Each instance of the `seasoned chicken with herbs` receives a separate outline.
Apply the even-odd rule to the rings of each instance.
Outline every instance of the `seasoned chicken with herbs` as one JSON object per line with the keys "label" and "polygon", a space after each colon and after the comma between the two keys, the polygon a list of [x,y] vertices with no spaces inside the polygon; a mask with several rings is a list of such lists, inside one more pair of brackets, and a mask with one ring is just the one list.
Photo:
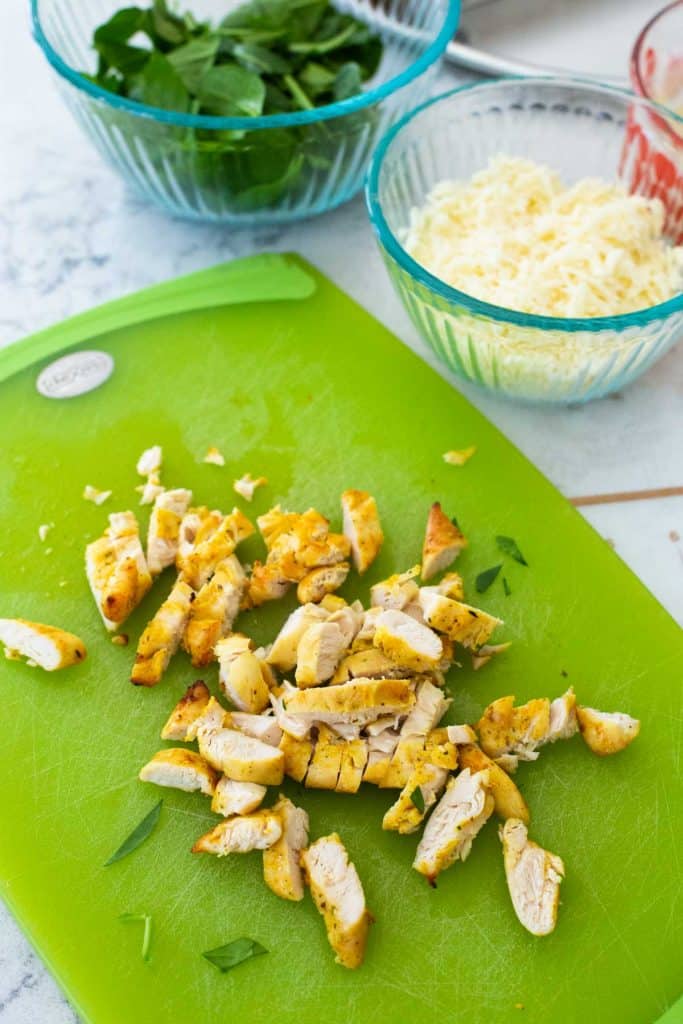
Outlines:
{"label": "seasoned chicken with herbs", "polygon": [[266,666],[251,648],[251,641],[246,637],[239,634],[235,634],[222,640],[216,645],[215,652],[219,662],[219,682],[221,689],[230,702],[240,711],[257,714],[269,706],[270,696]]}
{"label": "seasoned chicken with herbs", "polygon": [[355,866],[351,862],[338,834],[334,833],[313,842],[300,856],[305,879],[311,891],[314,901],[324,920],[329,942],[335,952],[337,963],[352,969],[358,967],[363,962],[368,930],[372,918],[366,906],[363,888]]}
{"label": "seasoned chicken with herbs", "polygon": [[229,633],[238,614],[247,583],[246,575],[236,555],[230,555],[216,566],[214,574],[198,592],[192,606],[184,634],[183,643],[185,649],[191,657],[193,665],[197,667],[209,664],[215,659],[214,650],[218,641]]}
{"label": "seasoned chicken with herbs", "polygon": [[321,566],[312,570],[299,581],[297,588],[297,598],[301,604],[320,602],[327,595],[339,589],[345,581],[350,570],[350,564],[346,562],[340,562],[334,565]]}
{"label": "seasoned chicken with herbs", "polygon": [[130,679],[134,685],[153,686],[159,683],[169,663],[179,646],[190,612],[191,605],[195,595],[193,590],[182,580],[178,580],[168,596],[147,626],[140,639]]}
{"label": "seasoned chicken with herbs", "polygon": [[267,787],[254,783],[233,780],[223,775],[216,784],[211,805],[212,811],[225,817],[248,814],[258,808],[267,794]]}
{"label": "seasoned chicken with herbs", "polygon": [[373,642],[383,653],[398,665],[415,672],[425,672],[438,667],[443,654],[443,643],[436,633],[404,612],[391,609],[383,611],[376,620]]}
{"label": "seasoned chicken with herbs", "polygon": [[435,502],[431,507],[428,518],[422,553],[422,578],[426,580],[430,579],[446,569],[458,556],[467,545],[467,540],[458,527],[443,511],[439,502]]}
{"label": "seasoned chicken with herbs", "polygon": [[430,809],[436,802],[448,779],[448,770],[424,762],[416,764],[396,802],[389,809],[383,817],[382,829],[396,831],[402,834],[411,834],[419,828]]}
{"label": "seasoned chicken with herbs", "polygon": [[532,935],[543,936],[553,931],[556,923],[559,900],[559,888],[565,874],[564,864],[561,858],[545,850],[529,839],[526,825],[522,820],[510,819],[498,830],[503,848],[506,879],[515,912],[520,922]]}
{"label": "seasoned chicken with herbs", "polygon": [[192,848],[192,853],[208,853],[220,857],[235,853],[245,853],[255,850],[266,850],[280,839],[283,829],[281,817],[272,810],[264,809],[249,814],[229,817],[196,841]]}
{"label": "seasoned chicken with herbs", "polygon": [[182,748],[168,748],[158,752],[140,771],[139,776],[140,781],[153,783],[159,786],[174,788],[186,791],[199,791],[209,796],[213,796],[218,778],[218,773],[196,752]]}
{"label": "seasoned chicken with herbs", "polygon": [[327,621],[330,612],[314,603],[306,603],[291,613],[277,635],[267,656],[267,662],[285,673],[295,668],[297,661],[298,645],[310,625]]}
{"label": "seasoned chicken with herbs", "polygon": [[5,646],[5,657],[11,660],[26,658],[28,664],[37,666],[49,672],[65,668],[83,661],[87,655],[85,644],[78,636],[59,628],[21,619],[1,618],[0,623],[0,642]]}
{"label": "seasoned chicken with herbs", "polygon": [[284,756],[281,750],[237,730],[224,726],[225,712],[218,703],[212,698],[204,714],[195,724],[200,754],[218,771],[237,781],[254,782],[263,785],[281,785],[284,773]]}
{"label": "seasoned chicken with herbs", "polygon": [[382,716],[406,714],[416,701],[411,684],[407,680],[365,679],[360,678],[344,684],[300,690],[291,690],[285,697],[285,708],[288,715],[299,718],[310,724],[321,723],[333,726],[339,722],[363,726]]}
{"label": "seasoned chicken with herbs", "polygon": [[486,644],[496,627],[502,624],[501,620],[481,610],[438,593],[435,588],[425,587],[420,590],[419,600],[426,623],[439,633],[443,633],[452,640],[458,642],[469,649],[475,650]]}
{"label": "seasoned chicken with herbs", "polygon": [[494,800],[494,808],[497,815],[504,820],[511,818],[519,819],[525,823],[529,824],[529,812],[528,807],[521,793],[511,777],[496,762],[491,759],[474,743],[469,743],[458,746],[458,752],[459,762],[462,768],[468,768],[473,772],[488,771],[489,788]]}
{"label": "seasoned chicken with herbs", "polygon": [[185,742],[189,741],[189,730],[205,711],[210,701],[210,692],[203,681],[199,680],[190,685],[171,713],[161,732],[161,739]]}
{"label": "seasoned chicken with herbs", "polygon": [[101,538],[87,545],[86,552],[86,574],[99,611],[108,630],[113,632],[124,622],[141,601],[152,585],[152,581],[140,540],[139,529],[135,515],[130,511],[110,514],[108,527]]}
{"label": "seasoned chicken with herbs", "polygon": [[166,568],[174,563],[177,555],[180,537],[180,527],[192,497],[192,492],[185,489],[166,490],[156,497],[150,518],[147,537],[147,562],[150,573],[154,578]]}
{"label": "seasoned chicken with herbs", "polygon": [[274,893],[284,899],[294,901],[302,901],[304,894],[304,884],[301,866],[301,855],[308,843],[309,819],[306,811],[294,805],[288,798],[281,795],[271,810],[280,816],[282,825],[282,833],[279,839],[263,852],[263,870],[265,882]]}
{"label": "seasoned chicken with herbs", "polygon": [[494,800],[489,789],[489,777],[486,771],[472,772],[467,768],[449,780],[446,790],[428,820],[418,847],[413,866],[433,884],[440,873],[459,859],[464,861],[470,852],[473,841],[494,810]]}
{"label": "seasoned chicken with herbs", "polygon": [[638,736],[640,729],[640,722],[625,713],[613,712],[602,712],[592,708],[576,706],[576,715],[580,732],[583,739],[592,752],[604,757],[624,750]]}
{"label": "seasoned chicken with herbs", "polygon": [[350,544],[354,566],[359,573],[363,574],[379,554],[384,538],[375,499],[366,491],[350,489],[343,492],[341,499],[343,518],[343,531]]}

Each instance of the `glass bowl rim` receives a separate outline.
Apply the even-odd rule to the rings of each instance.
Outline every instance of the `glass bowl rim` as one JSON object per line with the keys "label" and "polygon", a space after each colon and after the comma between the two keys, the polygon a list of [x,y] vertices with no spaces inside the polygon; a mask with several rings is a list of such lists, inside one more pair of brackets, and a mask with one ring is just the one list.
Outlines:
{"label": "glass bowl rim", "polygon": [[233,116],[227,117],[182,113],[149,106],[116,95],[91,82],[66,62],[53,47],[46,36],[41,23],[40,0],[31,0],[31,17],[34,38],[57,74],[79,90],[115,109],[166,124],[203,129],[254,130],[315,123],[347,115],[375,104],[411,82],[439,60],[457,30],[460,16],[461,0],[446,0],[447,7],[439,32],[421,56],[399,74],[378,86],[351,98],[309,110],[258,116]]}
{"label": "glass bowl rim", "polygon": [[442,298],[472,313],[524,327],[568,332],[613,330],[620,331],[662,319],[683,310],[683,290],[665,302],[626,314],[600,317],[569,318],[526,313],[480,300],[448,284],[431,273],[411,257],[390,228],[384,215],[379,197],[379,179],[384,161],[393,142],[409,123],[430,107],[464,93],[475,91],[483,91],[505,84],[526,84],[538,86],[541,90],[546,86],[564,86],[585,91],[604,93],[621,98],[626,106],[637,105],[644,107],[657,116],[669,117],[680,122],[683,130],[683,119],[652,101],[620,88],[602,83],[562,76],[516,76],[499,78],[464,85],[434,96],[410,111],[391,127],[380,140],[372,156],[366,177],[365,196],[370,220],[380,243],[400,267],[419,283]]}
{"label": "glass bowl rim", "polygon": [[[651,30],[659,21],[676,8],[683,8],[683,0],[674,0],[653,15],[643,27],[637,36],[630,55],[629,69],[632,86],[637,95],[654,103],[653,99],[646,88],[641,71],[641,62],[642,52]],[[683,143],[665,119],[660,126],[667,135],[672,143],[679,148],[683,148]]]}

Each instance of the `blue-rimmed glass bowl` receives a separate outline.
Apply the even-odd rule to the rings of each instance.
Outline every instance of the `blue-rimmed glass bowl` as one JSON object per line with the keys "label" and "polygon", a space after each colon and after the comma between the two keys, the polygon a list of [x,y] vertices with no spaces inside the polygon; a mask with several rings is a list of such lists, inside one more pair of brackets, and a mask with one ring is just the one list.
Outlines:
{"label": "blue-rimmed glass bowl", "polygon": [[[335,0],[336,8],[374,25],[385,43],[380,67],[362,94],[322,108],[262,117],[215,117],[175,113],[138,104],[100,89],[80,72],[93,73],[97,59],[92,47],[93,30],[125,4],[124,0],[31,0],[35,37],[56,74],[69,109],[102,154],[132,187],[173,213],[183,216],[235,224],[281,223],[320,213],[348,200],[362,187],[367,164],[377,141],[391,124],[427,97],[443,51],[457,29],[460,0],[389,0],[380,7],[371,0]],[[184,0],[181,6],[202,20],[216,21],[241,5],[240,0]]]}
{"label": "blue-rimmed glass bowl", "polygon": [[[498,153],[528,158],[553,167],[568,185],[586,176],[621,181],[631,190],[650,196],[659,164],[644,166],[643,136],[651,143],[648,151],[664,155],[680,168],[681,152],[667,137],[662,108],[618,89],[564,79],[521,78],[494,81],[462,88],[430,100],[400,121],[380,143],[372,159],[367,184],[368,209],[383,257],[399,295],[422,337],[457,375],[504,396],[542,403],[574,403],[596,398],[629,384],[683,335],[683,293],[658,306],[626,315],[588,319],[575,319],[530,315],[486,303],[442,282],[411,258],[401,243],[412,209],[421,205],[434,185],[445,179],[468,179]],[[680,203],[680,194],[663,186],[656,193],[673,212]]]}

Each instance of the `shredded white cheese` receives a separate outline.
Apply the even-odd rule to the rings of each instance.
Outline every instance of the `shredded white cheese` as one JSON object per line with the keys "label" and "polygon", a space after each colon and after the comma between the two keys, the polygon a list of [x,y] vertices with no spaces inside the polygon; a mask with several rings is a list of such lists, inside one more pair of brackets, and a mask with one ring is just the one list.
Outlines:
{"label": "shredded white cheese", "polygon": [[521,312],[560,317],[593,317],[625,314],[664,302],[683,290],[683,247],[670,247],[663,238],[664,209],[660,200],[629,194],[620,184],[586,178],[567,188],[550,168],[528,160],[499,155],[468,182],[444,181],[433,189],[422,208],[413,210],[403,243],[414,259],[443,281],[476,298]]}

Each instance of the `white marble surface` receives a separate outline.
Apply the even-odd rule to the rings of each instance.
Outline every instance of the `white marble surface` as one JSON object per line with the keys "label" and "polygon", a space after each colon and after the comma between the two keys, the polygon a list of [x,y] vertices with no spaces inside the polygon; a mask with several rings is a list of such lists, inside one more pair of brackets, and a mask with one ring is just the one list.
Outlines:
{"label": "white marble surface", "polygon": [[[409,345],[429,358],[391,290],[375,250],[361,199],[317,221],[282,231],[262,231],[255,237],[220,228],[173,221],[127,193],[82,137],[57,97],[50,75],[29,35],[26,0],[4,0],[0,55],[0,345],[109,298],[260,248],[298,250],[388,325]],[[681,344],[626,393],[582,408],[550,411],[521,408],[468,392],[469,396],[568,496],[683,485],[683,348]],[[623,71],[634,28],[660,6],[651,0],[557,0],[543,4],[520,0],[513,18],[508,4],[503,18],[499,4],[488,4],[470,18],[471,37],[478,45],[490,38],[498,49],[530,59],[568,65],[576,55],[578,67]],[[585,515],[675,617],[683,621],[683,498],[593,507]],[[66,1024],[77,1019],[5,910],[0,907],[0,1024]],[[587,8],[595,10],[599,33],[589,30]],[[444,73],[445,85],[457,79],[452,72]],[[545,20],[536,13],[543,5]]]}

